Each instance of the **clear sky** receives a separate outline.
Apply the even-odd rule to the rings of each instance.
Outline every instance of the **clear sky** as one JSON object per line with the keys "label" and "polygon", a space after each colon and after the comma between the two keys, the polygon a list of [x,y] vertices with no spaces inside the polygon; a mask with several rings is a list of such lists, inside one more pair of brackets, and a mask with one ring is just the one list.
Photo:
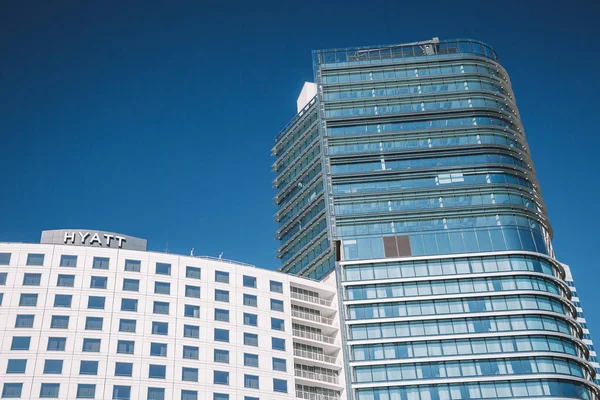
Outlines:
{"label": "clear sky", "polygon": [[269,268],[277,268],[272,179],[270,150],[276,134],[295,115],[296,99],[304,81],[312,80],[312,49],[412,42],[436,37],[478,39],[493,45],[510,75],[554,231],[557,258],[571,265],[595,337],[600,341],[600,301],[598,256],[600,216],[595,211],[600,173],[598,166],[599,132],[600,57],[598,51],[600,2],[576,0],[567,3],[547,1],[328,1],[155,1],[32,1],[3,0],[0,4],[0,241],[37,242],[42,229],[71,228],[102,229],[148,238],[149,249],[188,254],[193,247],[196,255],[219,255]]}

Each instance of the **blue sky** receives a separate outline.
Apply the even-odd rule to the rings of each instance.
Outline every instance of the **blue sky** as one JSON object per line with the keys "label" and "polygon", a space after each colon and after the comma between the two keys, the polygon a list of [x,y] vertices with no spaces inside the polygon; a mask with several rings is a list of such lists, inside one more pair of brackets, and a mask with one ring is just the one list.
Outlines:
{"label": "blue sky", "polygon": [[600,341],[600,312],[593,307],[599,300],[597,251],[599,216],[594,211],[599,173],[597,152],[600,144],[597,121],[600,57],[597,50],[599,2],[572,0],[567,7],[546,1],[462,2],[346,1],[228,1],[70,1],[30,3],[10,0],[0,5],[0,171],[2,175],[0,241],[37,242],[42,229],[92,227],[147,238],[151,250],[187,253],[218,255],[276,269],[272,196],[271,149],[276,134],[294,115],[296,98],[304,81],[312,80],[311,49],[411,42],[438,37],[445,39],[467,37],[485,41],[496,49],[511,78],[554,230],[556,257],[572,266],[581,297],[596,336]]}

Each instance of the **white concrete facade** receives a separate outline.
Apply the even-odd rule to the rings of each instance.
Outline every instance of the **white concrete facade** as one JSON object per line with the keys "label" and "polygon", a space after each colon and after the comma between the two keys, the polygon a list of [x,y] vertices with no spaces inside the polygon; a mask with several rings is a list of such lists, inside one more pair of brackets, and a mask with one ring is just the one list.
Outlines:
{"label": "white concrete facade", "polygon": [[[152,399],[279,400],[289,398],[324,399],[346,399],[336,285],[334,273],[328,280],[318,282],[230,261],[141,251],[65,245],[2,243],[0,247],[0,351],[0,398],[37,399],[41,398]],[[31,265],[38,254],[44,256],[41,265]],[[273,349],[273,338],[284,346],[283,350]],[[227,380],[219,385],[217,378]]]}

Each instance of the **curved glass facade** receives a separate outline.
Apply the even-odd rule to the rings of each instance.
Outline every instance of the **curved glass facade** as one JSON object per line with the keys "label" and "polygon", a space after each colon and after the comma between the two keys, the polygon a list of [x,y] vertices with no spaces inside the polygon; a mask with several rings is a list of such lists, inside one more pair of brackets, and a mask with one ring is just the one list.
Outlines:
{"label": "curved glass facade", "polygon": [[[290,189],[282,186],[274,202],[285,203],[286,189],[299,195],[294,206],[281,205],[276,218],[283,223],[278,232],[283,271],[321,279],[336,266],[343,316],[349,397],[357,400],[547,398],[597,399],[600,394],[588,346],[562,265],[555,259],[551,241],[553,236],[508,74],[499,62],[498,54],[484,43],[466,39],[440,41],[436,39],[412,44],[314,51],[313,56],[317,95],[279,135],[274,150],[276,172]],[[292,175],[276,167],[285,164],[286,155],[304,152],[297,168],[316,163],[319,167]],[[307,124],[313,130],[305,137],[318,137],[318,151],[296,139]],[[319,179],[318,200],[305,206],[310,188],[304,183],[313,178]],[[310,260],[299,267],[292,266],[296,259]]]}

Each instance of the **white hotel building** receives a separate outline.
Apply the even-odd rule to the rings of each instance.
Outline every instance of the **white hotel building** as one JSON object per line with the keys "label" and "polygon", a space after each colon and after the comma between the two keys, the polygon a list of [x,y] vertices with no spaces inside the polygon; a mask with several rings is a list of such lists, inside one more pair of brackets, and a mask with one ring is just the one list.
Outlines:
{"label": "white hotel building", "polygon": [[0,398],[38,399],[43,398],[74,399],[212,399],[217,400],[346,399],[335,274],[320,282],[227,260],[144,251],[147,241],[129,236],[86,230],[44,231],[40,244],[0,243],[0,369]]}

